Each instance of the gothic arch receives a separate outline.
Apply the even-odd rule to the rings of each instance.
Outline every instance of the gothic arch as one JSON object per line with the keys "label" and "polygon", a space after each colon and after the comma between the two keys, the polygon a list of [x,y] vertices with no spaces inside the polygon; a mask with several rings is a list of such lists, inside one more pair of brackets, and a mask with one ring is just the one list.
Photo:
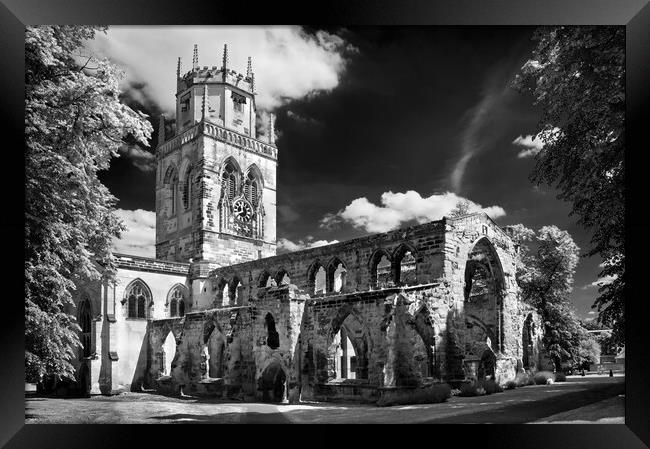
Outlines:
{"label": "gothic arch", "polygon": [[319,286],[317,280],[318,275],[321,269],[325,272],[325,268],[317,258],[310,266],[307,271],[307,285],[309,294],[314,295],[318,294],[322,294],[326,292],[326,285],[322,285],[322,289],[317,291],[317,289]]}
{"label": "gothic arch", "polygon": [[167,168],[163,179],[163,183],[165,184],[169,184],[173,179],[178,177],[178,172],[174,163],[172,162]]}
{"label": "gothic arch", "polygon": [[332,372],[332,367],[336,362],[335,360],[337,347],[334,347],[337,334],[343,329],[351,342],[357,360],[355,372],[358,379],[368,379],[369,371],[369,356],[372,352],[373,345],[370,330],[363,318],[363,315],[355,309],[351,304],[340,307],[330,321],[327,336],[327,352],[328,366],[327,373],[320,373],[321,380],[330,379],[336,374]]}
{"label": "gothic arch", "polygon": [[265,288],[269,286],[269,280],[275,282],[274,278],[273,278],[267,270],[263,270],[259,276],[258,279],[258,288]]}
{"label": "gothic arch", "polygon": [[121,304],[126,305],[127,317],[130,318],[140,318],[145,319],[151,317],[151,308],[153,305],[153,297],[151,291],[146,283],[142,279],[138,278],[129,283],[125,289],[124,296]]}
{"label": "gothic arch", "polygon": [[392,267],[392,257],[389,252],[381,248],[379,248],[374,251],[369,259],[368,268],[370,272],[370,287],[384,287],[389,283],[394,281],[394,274],[392,268],[388,268],[388,278],[384,279],[381,273],[378,272],[378,265],[384,256]]}
{"label": "gothic arch", "polygon": [[[347,266],[339,257],[335,256],[328,261],[326,272],[327,276],[326,289],[329,292],[336,292],[343,291],[345,288],[347,273]],[[342,271],[340,274],[340,286],[339,290],[336,289],[337,283],[335,277],[336,272],[340,266],[342,266]]]}
{"label": "gothic arch", "polygon": [[[275,282],[276,281],[277,286],[285,285],[289,285],[291,282],[291,277],[288,271],[283,267],[279,269],[274,277]],[[283,282],[285,275],[286,275],[289,281],[289,283]]]}
{"label": "gothic arch", "polygon": [[[393,252],[392,261],[392,265],[394,282],[396,283],[415,282],[417,277],[417,261],[419,258],[418,252],[415,246],[408,242],[402,242]],[[402,263],[407,252],[411,254],[413,259],[413,273],[410,272],[408,276],[402,271]]]}
{"label": "gothic arch", "polygon": [[263,189],[264,187],[264,179],[261,171],[257,165],[257,164],[253,163],[247,167],[245,172],[244,173],[244,178],[249,177],[247,176],[252,175],[260,184],[260,188]]}
{"label": "gothic arch", "polygon": [[170,288],[166,300],[166,305],[169,309],[170,317],[183,316],[190,306],[189,301],[189,290],[184,284],[177,283]]}
{"label": "gothic arch", "polygon": [[467,314],[474,314],[481,317],[481,321],[487,325],[491,325],[496,330],[495,335],[497,341],[493,342],[495,351],[503,351],[504,343],[503,311],[505,290],[505,278],[501,262],[495,247],[488,237],[482,236],[472,244],[465,263],[464,278],[465,282],[464,289],[465,309]]}
{"label": "gothic arch", "polygon": [[241,292],[240,292],[239,288],[244,286],[240,276],[238,274],[234,274],[229,284],[229,291],[230,305],[236,305],[241,302],[242,298],[238,296]]}

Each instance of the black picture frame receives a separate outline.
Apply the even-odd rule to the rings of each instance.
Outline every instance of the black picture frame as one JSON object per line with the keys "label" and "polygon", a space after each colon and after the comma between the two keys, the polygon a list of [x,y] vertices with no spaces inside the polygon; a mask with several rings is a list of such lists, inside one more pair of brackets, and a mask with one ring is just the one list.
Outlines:
{"label": "black picture frame", "polygon": [[[312,3],[248,2],[199,1],[87,0],[4,0],[0,7],[0,85],[2,90],[3,158],[3,213],[0,218],[4,239],[5,291],[0,343],[2,347],[0,413],[0,443],[12,448],[130,447],[142,436],[147,446],[170,447],[176,444],[195,445],[199,436],[218,444],[238,444],[309,445],[320,441],[339,444],[370,444],[364,440],[373,436],[386,444],[478,445],[482,447],[553,448],[642,448],[650,444],[650,353],[645,328],[650,309],[643,282],[648,264],[650,220],[646,195],[644,153],[648,151],[647,129],[650,92],[650,8],[647,0],[560,0],[442,1],[412,0],[403,2],[347,0],[317,4]],[[173,426],[60,425],[24,425],[24,357],[21,282],[24,275],[17,260],[23,251],[18,236],[24,232],[17,185],[21,183],[20,163],[24,129],[24,27],[36,24],[92,24],[117,25],[253,24],[286,23],[369,25],[482,25],[605,24],[626,26],[626,95],[627,101],[626,148],[626,251],[628,262],[626,285],[626,425],[507,425],[480,426],[473,433],[456,425],[420,428],[416,431],[378,427],[347,432],[344,441],[336,429],[315,430],[295,427],[288,431],[283,428],[255,432],[208,427],[190,431]]]}

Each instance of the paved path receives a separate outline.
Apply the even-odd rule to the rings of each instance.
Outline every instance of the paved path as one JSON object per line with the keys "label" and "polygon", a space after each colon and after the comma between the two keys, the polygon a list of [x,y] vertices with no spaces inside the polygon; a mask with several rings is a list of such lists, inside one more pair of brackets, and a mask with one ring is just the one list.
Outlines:
{"label": "paved path", "polygon": [[[378,423],[520,423],[538,421],[550,416],[561,416],[553,422],[563,419],[561,413],[592,404],[624,393],[624,377],[595,377],[581,378],[569,378],[567,382],[541,386],[529,386],[487,396],[466,398],[454,397],[441,404],[424,404],[405,406],[381,407],[356,404],[337,404],[327,403],[288,405],[224,402],[208,399],[171,398],[142,393],[132,393],[111,397],[100,396],[84,399],[26,398],[26,423]],[[623,416],[623,408],[613,408],[609,412],[617,417]]]}

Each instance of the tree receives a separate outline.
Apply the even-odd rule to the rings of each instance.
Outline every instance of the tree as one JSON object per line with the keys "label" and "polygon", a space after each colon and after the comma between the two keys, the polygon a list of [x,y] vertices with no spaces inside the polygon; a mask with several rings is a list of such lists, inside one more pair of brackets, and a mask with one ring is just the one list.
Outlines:
{"label": "tree", "polygon": [[599,296],[593,305],[599,310],[599,321],[613,328],[613,335],[620,344],[624,342],[624,320],[623,294],[625,278],[624,231],[624,154],[625,140],[624,125],[625,103],[625,28],[618,26],[583,26],[579,27],[541,27],[534,33],[533,38],[537,43],[531,58],[522,68],[513,83],[518,90],[531,92],[543,111],[538,127],[539,135],[545,145],[536,156],[536,164],[530,179],[537,184],[545,183],[556,187],[559,191],[558,198],[572,202],[572,215],[578,216],[578,223],[592,232],[591,246],[584,256],[589,257],[599,254],[604,262],[604,268],[599,276],[608,280],[599,287]]}
{"label": "tree", "polygon": [[[570,308],[569,296],[572,290],[573,277],[579,258],[579,249],[568,232],[559,229],[555,226],[544,226],[536,233],[520,224],[507,228],[514,239],[520,246],[516,277],[524,300],[535,307],[542,318],[544,330],[543,344],[557,371],[561,370],[564,364],[575,362],[580,342],[587,334]],[[536,249],[532,251],[525,242],[532,242]]]}
{"label": "tree", "polygon": [[105,28],[81,26],[39,26],[26,29],[25,56],[26,109],[25,126],[25,373],[27,382],[38,382],[45,376],[74,379],[74,370],[71,362],[80,343],[77,333],[80,329],[72,313],[72,293],[76,283],[114,277],[115,267],[111,252],[112,237],[119,237],[123,227],[114,212],[115,199],[97,177],[97,171],[109,168],[110,160],[128,137],[146,145],[153,129],[143,115],[120,103],[118,83],[122,74],[109,61],[80,56],[83,43]]}
{"label": "tree", "polygon": [[464,199],[458,201],[455,206],[450,213],[449,216],[453,218],[463,216],[469,214],[471,206],[469,201]]}

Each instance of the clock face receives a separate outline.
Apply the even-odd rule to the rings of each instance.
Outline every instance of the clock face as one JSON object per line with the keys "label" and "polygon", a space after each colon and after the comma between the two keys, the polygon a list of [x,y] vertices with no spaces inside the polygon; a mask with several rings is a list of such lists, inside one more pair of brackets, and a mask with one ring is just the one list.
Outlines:
{"label": "clock face", "polygon": [[253,213],[251,206],[245,201],[238,199],[233,205],[233,212],[236,218],[241,221],[246,222],[250,222],[252,217]]}

